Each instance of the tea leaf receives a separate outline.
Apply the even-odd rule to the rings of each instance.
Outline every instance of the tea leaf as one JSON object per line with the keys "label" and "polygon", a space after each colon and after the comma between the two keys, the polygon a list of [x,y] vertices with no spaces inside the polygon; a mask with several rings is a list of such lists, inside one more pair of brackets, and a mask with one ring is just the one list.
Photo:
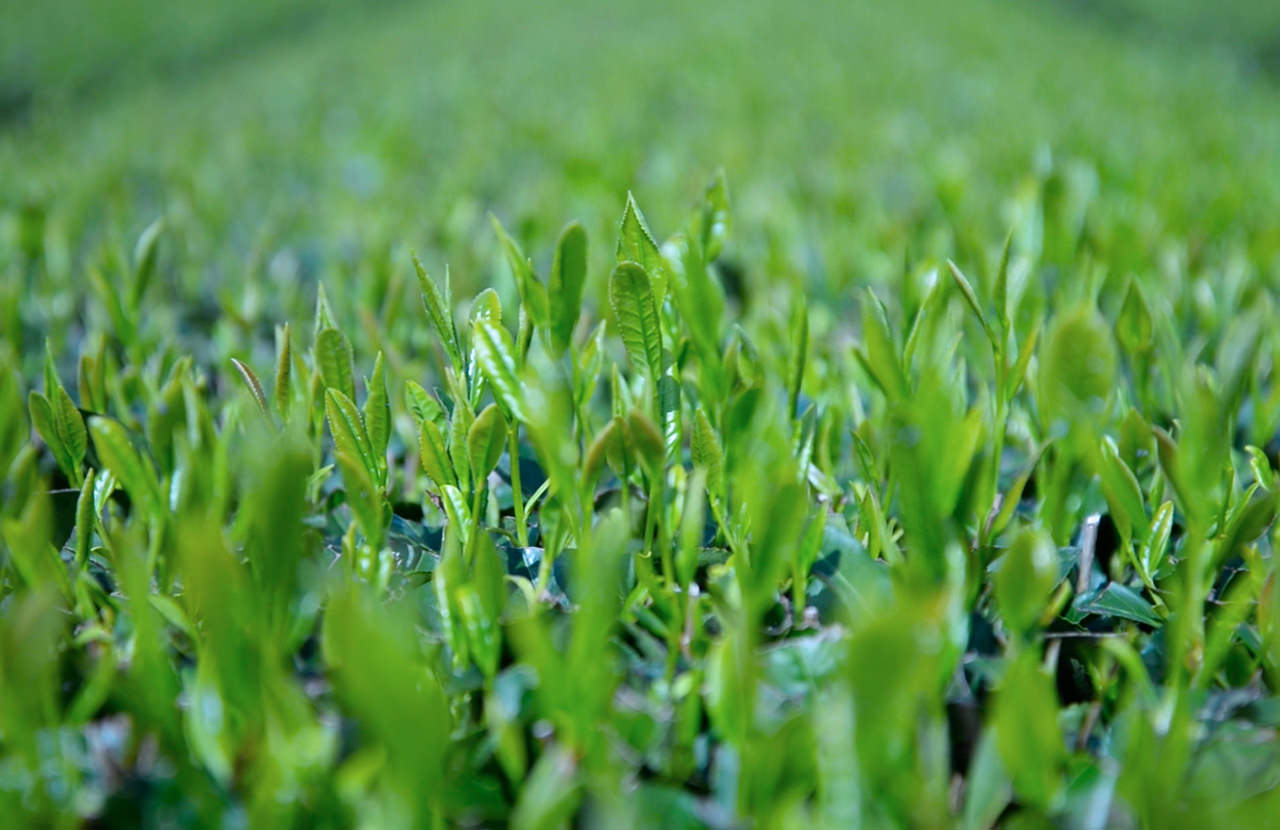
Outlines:
{"label": "tea leaf", "polygon": [[[104,466],[142,508],[146,514],[155,517],[161,514],[164,502],[154,468],[140,456],[133,446],[123,428],[113,420],[100,416],[89,418],[89,431],[92,436],[95,449]],[[99,478],[99,484],[106,484],[105,480]]]}
{"label": "tea leaf", "polygon": [[652,379],[662,376],[662,336],[649,275],[643,267],[634,262],[621,262],[612,272],[608,285],[609,301],[619,328],[619,332],[633,365],[647,368]]}
{"label": "tea leaf", "polygon": [[490,214],[490,222],[502,245],[522,302],[535,326],[546,330],[550,324],[550,314],[547,290],[539,281],[532,264],[517,244],[504,229],[496,216]]}
{"label": "tea leaf", "polygon": [[458,482],[446,446],[442,432],[435,422],[428,417],[420,421],[419,446],[420,461],[425,472],[438,489],[448,485],[456,487]]}
{"label": "tea leaf", "polygon": [[507,426],[500,410],[496,405],[491,404],[480,412],[469,429],[467,439],[468,455],[472,474],[479,480],[483,480],[496,467],[505,447],[507,438]]}
{"label": "tea leaf", "polygon": [[[451,297],[442,295],[415,254],[412,259],[419,283],[422,302],[430,323],[434,329],[448,358],[456,369],[462,366],[461,350],[452,316]],[[448,272],[446,268],[446,283],[448,279]]]}
{"label": "tea leaf", "polygon": [[586,277],[587,259],[587,235],[581,224],[574,222],[565,227],[558,241],[549,277],[547,290],[550,301],[550,328],[552,343],[555,349],[561,353],[568,349],[579,317]]}
{"label": "tea leaf", "polygon": [[326,328],[319,333],[315,345],[315,358],[326,388],[337,390],[349,400],[355,400],[354,369],[353,351],[349,341],[343,333],[333,328]]}
{"label": "tea leaf", "polygon": [[363,417],[374,459],[378,461],[385,459],[390,435],[391,414],[383,371],[383,356],[380,351],[375,359],[372,375],[366,380],[367,396],[363,411]]}
{"label": "tea leaf", "polygon": [[256,375],[249,366],[232,357],[231,361],[245,385],[250,392],[262,416],[270,422],[270,415],[267,409],[266,397],[260,382]]}
{"label": "tea leaf", "polygon": [[499,403],[510,417],[519,423],[526,420],[520,384],[518,380],[513,347],[505,329],[484,318],[476,321],[473,328],[473,345],[479,367]]}
{"label": "tea leaf", "polygon": [[377,467],[373,448],[360,413],[353,402],[345,395],[333,387],[326,392],[325,410],[336,452],[345,454],[351,459],[359,462],[369,479],[375,478]]}
{"label": "tea leaf", "polygon": [[[624,213],[620,225],[616,256],[618,264],[629,262],[640,265],[652,283],[650,290],[655,307],[660,307],[665,299],[668,280],[667,266],[653,235],[632,194],[628,192]],[[612,287],[610,295],[612,301]]]}

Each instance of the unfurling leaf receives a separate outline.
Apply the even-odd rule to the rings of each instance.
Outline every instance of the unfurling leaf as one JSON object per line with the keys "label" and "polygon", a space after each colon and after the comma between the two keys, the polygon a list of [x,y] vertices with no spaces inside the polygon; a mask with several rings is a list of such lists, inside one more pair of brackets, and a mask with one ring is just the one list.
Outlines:
{"label": "unfurling leaf", "polygon": [[647,369],[653,379],[662,376],[662,339],[657,309],[649,275],[641,265],[629,261],[618,264],[610,276],[608,289],[610,305],[614,314],[622,341],[633,364]]}
{"label": "unfurling leaf", "polygon": [[475,320],[473,328],[473,346],[478,364],[496,399],[510,417],[519,423],[526,420],[520,383],[517,378],[516,362],[510,337],[504,328],[485,318]]}
{"label": "unfurling leaf", "polygon": [[353,352],[350,342],[342,332],[333,328],[326,328],[319,333],[315,346],[315,359],[326,387],[337,390],[351,400],[355,399]]}
{"label": "unfurling leaf", "polygon": [[501,411],[495,404],[491,404],[478,414],[468,432],[467,441],[469,462],[472,474],[477,481],[482,481],[497,465],[506,444],[508,430]]}
{"label": "unfurling leaf", "polygon": [[587,235],[580,223],[572,222],[564,228],[558,242],[548,281],[548,294],[550,306],[550,329],[552,346],[561,354],[569,348],[580,312],[587,267]]}
{"label": "unfurling leaf", "polygon": [[616,255],[618,263],[630,261],[639,264],[648,274],[652,282],[652,294],[655,304],[660,307],[665,299],[668,282],[667,266],[654,237],[636,203],[633,195],[629,191],[620,226]]}
{"label": "unfurling leaf", "polygon": [[[420,287],[423,305],[427,313],[428,319],[440,340],[445,352],[455,369],[460,368],[462,364],[461,350],[452,315],[451,298],[441,293],[422,265],[415,253],[412,258]],[[446,288],[447,286],[447,268],[446,270]]]}

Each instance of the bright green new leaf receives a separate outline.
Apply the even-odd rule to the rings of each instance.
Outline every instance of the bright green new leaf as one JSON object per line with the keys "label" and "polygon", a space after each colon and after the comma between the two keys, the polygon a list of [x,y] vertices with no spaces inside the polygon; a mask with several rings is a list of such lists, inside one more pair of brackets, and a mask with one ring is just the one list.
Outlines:
{"label": "bright green new leaf", "polygon": [[292,347],[289,323],[286,322],[282,328],[277,328],[277,354],[275,384],[275,402],[281,418],[287,420],[289,416],[293,397],[291,385],[292,371]]}
{"label": "bright green new leaf", "polygon": [[704,192],[702,201],[695,214],[697,221],[697,236],[702,248],[702,257],[705,262],[712,262],[718,257],[728,237],[731,225],[730,204],[727,182],[724,170],[719,169]]}
{"label": "bright green new leaf", "polygon": [[1051,423],[1059,419],[1072,423],[1100,414],[1115,390],[1116,354],[1110,328],[1097,312],[1089,307],[1081,307],[1055,317],[1043,344],[1038,375],[1040,400],[1046,422]]}
{"label": "bright green new leaf", "polygon": [[319,333],[315,345],[315,359],[326,387],[340,392],[350,400],[355,400],[354,370],[353,351],[350,342],[342,332],[333,328],[326,328]]}
{"label": "bright green new leaf", "polygon": [[376,357],[372,373],[366,381],[367,398],[363,410],[363,418],[374,458],[380,467],[384,464],[390,435],[391,414],[383,369],[383,355],[380,351]]}
{"label": "bright green new leaf", "polygon": [[695,411],[693,430],[691,440],[691,454],[694,465],[707,470],[707,487],[712,494],[723,495],[724,459],[723,451],[719,438],[704,409],[700,408]]}
{"label": "bright green new leaf", "polygon": [[662,376],[662,338],[660,324],[649,274],[643,266],[627,260],[618,264],[611,274],[608,287],[609,299],[622,341],[634,366],[646,368],[654,380]]}
{"label": "bright green new leaf", "polygon": [[799,400],[808,359],[809,335],[808,308],[802,297],[798,299],[793,307],[790,327],[791,355],[788,370],[788,415],[793,418],[799,417]]}
{"label": "bright green new leaf", "polygon": [[1051,678],[1042,670],[1035,651],[1027,650],[1012,658],[999,687],[993,717],[996,741],[1004,767],[1010,774],[1015,792],[1023,802],[1043,809],[1048,806],[1060,787],[1065,750],[1058,722],[1058,705]]}
{"label": "bright green new leaf", "polygon": [[266,397],[261,383],[256,375],[250,367],[238,359],[231,358],[231,362],[250,393],[261,415],[270,422],[270,416],[267,406]]}
{"label": "bright green new leaf", "polygon": [[707,472],[705,468],[697,467],[689,478],[679,526],[679,545],[676,567],[679,584],[686,590],[692,581],[698,564],[699,553],[706,519],[707,495]]}
{"label": "bright green new leaf", "polygon": [[1049,536],[1041,531],[1027,528],[1020,531],[1009,547],[995,576],[995,592],[998,605],[1007,627],[1014,633],[1023,634],[1029,632],[1043,613],[1053,590],[1059,579],[1059,566],[1057,550]]}
{"label": "bright green new leaf", "polygon": [[656,306],[660,307],[665,299],[668,280],[667,266],[653,235],[632,194],[628,192],[627,200],[620,226],[616,255],[618,263],[631,262],[636,263],[644,269],[652,281],[652,294]]}
{"label": "bright green new leaf", "polygon": [[[451,297],[442,294],[428,274],[415,253],[412,258],[418,280],[423,304],[429,320],[437,335],[447,356],[455,368],[460,368],[462,364],[462,353],[452,315]],[[448,279],[448,272],[446,268],[446,286]]]}
{"label": "bright green new leaf", "polygon": [[165,502],[154,468],[136,451],[123,427],[113,420],[102,416],[95,416],[89,419],[89,428],[97,454],[105,467],[150,517],[159,517],[164,511]]}
{"label": "bright green new leaf", "polygon": [[474,325],[475,321],[483,317],[496,324],[500,324],[502,320],[502,311],[500,299],[496,291],[491,288],[486,288],[478,294],[474,300],[470,311],[469,322]]}
{"label": "bright green new leaf", "polygon": [[435,421],[425,417],[420,423],[419,444],[419,458],[424,471],[438,489],[446,485],[457,486],[457,479],[442,431]]}
{"label": "bright green new leaf", "polygon": [[74,486],[78,486],[83,478],[81,469],[87,450],[87,434],[82,416],[60,384],[51,390],[52,400],[34,391],[30,393],[28,401],[31,420],[36,431],[48,446],[60,468]]}
{"label": "bright green new leaf", "polygon": [[523,305],[534,325],[544,330],[549,326],[550,318],[547,290],[538,279],[530,259],[526,257],[518,244],[505,230],[495,215],[490,214],[490,221],[495,232],[501,242]]}
{"label": "bright green new leaf", "polygon": [[662,434],[650,418],[638,409],[633,409],[628,415],[625,425],[625,431],[627,446],[642,468],[651,475],[662,468],[666,454],[666,447]]}
{"label": "bright green new leaf", "polygon": [[1114,441],[1108,435],[1100,441],[1097,469],[1112,517],[1124,538],[1130,538],[1136,533],[1141,535],[1148,522],[1141,488],[1135,476],[1121,457]]}
{"label": "bright green new leaf", "polygon": [[1151,347],[1153,340],[1153,325],[1148,307],[1136,280],[1130,282],[1116,325],[1116,336],[1125,351],[1132,355],[1144,353]]}
{"label": "bright green new leaf", "polygon": [[155,274],[159,240],[165,224],[163,218],[156,218],[139,236],[133,252],[134,270],[130,299],[131,304],[136,308],[140,302]]}
{"label": "bright green new leaf", "polygon": [[993,348],[998,351],[1000,347],[999,339],[993,331],[987,320],[975,291],[968,280],[953,261],[947,260],[948,269],[955,283],[960,290],[962,295],[977,319]]}
{"label": "bright green new leaf", "polygon": [[507,439],[507,425],[500,409],[495,404],[491,404],[478,414],[468,431],[467,440],[468,456],[472,474],[478,480],[482,480],[496,467],[505,447]]}
{"label": "bright green new leaf", "polygon": [[587,266],[587,235],[581,224],[573,222],[564,228],[558,241],[548,280],[547,290],[550,304],[550,329],[552,345],[561,353],[569,348],[580,313]]}
{"label": "bright green new leaf", "polygon": [[362,417],[355,405],[346,395],[334,388],[330,388],[326,393],[325,410],[336,452],[348,454],[352,460],[358,461],[370,478],[376,480],[378,467],[372,446]]}
{"label": "bright green new leaf", "polygon": [[517,365],[511,340],[505,328],[485,318],[475,320],[473,331],[473,346],[478,364],[496,399],[510,417],[518,423],[526,420],[521,385],[517,377]]}

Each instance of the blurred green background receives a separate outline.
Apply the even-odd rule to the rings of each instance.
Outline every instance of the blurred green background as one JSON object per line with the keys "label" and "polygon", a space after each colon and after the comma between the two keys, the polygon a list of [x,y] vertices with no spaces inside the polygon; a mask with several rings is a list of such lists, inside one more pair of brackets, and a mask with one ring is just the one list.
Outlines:
{"label": "blurred green background", "polygon": [[[579,217],[594,239],[608,239],[630,188],[662,237],[717,168],[725,168],[735,201],[735,250],[749,297],[767,297],[771,285],[797,283],[838,303],[852,282],[889,280],[905,255],[988,260],[1010,227],[1051,249],[1063,240],[1035,239],[1046,211],[1062,212],[1105,249],[1115,271],[1158,271],[1170,256],[1195,260],[1197,239],[1238,247],[1244,256],[1275,250],[1280,201],[1280,7],[1273,3],[1130,0],[798,3],[564,2],[542,5],[392,0],[170,3],[151,0],[6,2],[0,34],[0,264],[6,289],[45,296],[7,326],[17,347],[74,337],[88,314],[81,271],[164,215],[179,267],[160,317],[188,309],[187,320],[162,320],[201,348],[233,341],[309,311],[318,281],[329,283],[342,314],[399,304],[390,272],[408,269],[404,246],[418,250],[433,270],[449,262],[461,291],[492,282],[511,292],[485,217],[492,210],[542,259],[561,222]],[[22,242],[34,235],[43,242],[38,282]],[[609,252],[592,250],[596,288]],[[1280,263],[1255,263],[1274,278]]]}
{"label": "blurred green background", "polygon": [[[911,319],[936,265],[952,257],[987,298],[1003,240],[1014,233],[1013,309],[1038,325],[1087,293],[1112,320],[1129,286],[1140,285],[1157,308],[1164,365],[1237,353],[1226,324],[1280,288],[1280,3],[1176,0],[986,0],[828,3],[773,0],[524,4],[395,0],[186,3],[0,0],[0,363],[17,354],[11,398],[41,374],[45,340],[64,378],[87,342],[122,339],[128,385],[141,388],[190,353],[212,402],[231,400],[228,357],[259,367],[273,366],[275,325],[292,320],[301,345],[323,284],[338,328],[350,334],[360,368],[381,348],[396,400],[407,379],[429,379],[432,346],[408,252],[416,249],[438,282],[449,264],[455,300],[493,284],[511,309],[517,292],[486,214],[495,213],[544,272],[560,227],[580,218],[591,240],[587,318],[605,316],[604,285],[627,192],[633,191],[659,240],[676,228],[715,171],[724,169],[732,196],[733,233],[715,268],[771,371],[788,359],[785,313],[803,292],[813,353],[851,362],[857,289],[871,284],[895,321]],[[238,668],[257,645],[237,627],[234,579],[209,570],[205,601],[233,609],[207,639],[227,649],[222,666]],[[1133,780],[1162,782],[1143,801],[1174,811],[1177,781],[1161,772],[1183,763],[1151,734]],[[1176,412],[1198,413],[1201,438],[1216,430],[1215,409],[1178,406],[1174,375],[1137,423],[1168,424]],[[128,286],[131,246],[158,217],[165,223],[150,283]],[[156,711],[173,713],[168,641],[143,635],[170,686],[155,685]],[[865,630],[877,656],[904,654],[894,619]],[[823,393],[856,410],[857,395],[834,360]],[[412,649],[390,639],[366,653],[370,666],[386,668]],[[1258,444],[1270,438],[1277,402],[1252,400]],[[1200,780],[1246,788],[1252,782],[1224,762]],[[115,282],[132,291],[142,313],[121,325]],[[254,679],[228,671],[227,688],[246,692],[239,710],[253,710]],[[385,729],[413,752],[433,746],[388,718]],[[302,452],[291,466],[272,467],[281,483],[311,468]],[[45,655],[14,633],[9,654]],[[336,726],[314,726],[321,758]],[[159,410],[147,422],[162,436],[174,429]],[[771,763],[802,756],[783,743]],[[1071,368],[1071,348],[1057,348],[1057,364]],[[367,638],[352,635],[344,650],[357,654]],[[304,712],[286,695],[279,712]],[[146,593],[141,570],[130,595]]]}

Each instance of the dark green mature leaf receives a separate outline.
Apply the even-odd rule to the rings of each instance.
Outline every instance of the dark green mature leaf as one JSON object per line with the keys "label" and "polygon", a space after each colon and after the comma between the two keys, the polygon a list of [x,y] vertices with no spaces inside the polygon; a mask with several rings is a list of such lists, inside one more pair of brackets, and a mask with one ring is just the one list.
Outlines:
{"label": "dark green mature leaf", "polygon": [[646,368],[654,380],[662,376],[662,339],[659,319],[649,275],[644,267],[634,262],[627,261],[617,264],[610,277],[608,289],[610,305],[619,329],[619,333],[633,365]]}
{"label": "dark green mature leaf", "polygon": [[1073,604],[1073,609],[1078,612],[1108,617],[1115,617],[1152,626],[1160,626],[1163,622],[1162,618],[1156,614],[1153,605],[1128,587],[1116,582],[1108,582],[1106,586],[1095,594],[1081,594]]}
{"label": "dark green mature leaf", "polygon": [[564,228],[558,241],[548,280],[548,294],[550,305],[550,328],[552,345],[561,353],[569,348],[581,309],[582,295],[586,280],[587,258],[587,235],[581,224],[573,222]]}
{"label": "dark green mature leaf", "polygon": [[315,359],[325,386],[341,393],[348,399],[354,401],[355,397],[353,349],[347,337],[339,330],[332,328],[325,328],[318,334],[315,346]]}

